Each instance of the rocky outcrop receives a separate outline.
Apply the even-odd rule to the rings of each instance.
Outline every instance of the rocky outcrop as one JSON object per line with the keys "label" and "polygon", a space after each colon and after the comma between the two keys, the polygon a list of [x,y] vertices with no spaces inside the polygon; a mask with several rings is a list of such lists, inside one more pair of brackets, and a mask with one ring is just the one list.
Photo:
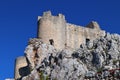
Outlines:
{"label": "rocky outcrop", "polygon": [[[116,34],[105,33],[107,34],[92,41],[87,41],[86,44],[81,44],[79,49],[73,51],[72,49],[68,48],[68,47],[62,50],[56,50],[53,45],[50,45],[43,43],[41,39],[34,38],[29,40],[28,45],[25,50],[25,56],[27,60],[27,66],[29,67],[28,70],[30,71],[29,74],[25,75],[19,75],[22,77],[19,79],[24,80],[83,80],[89,78],[96,79],[94,80],[101,79],[105,78],[104,79],[108,78],[108,74],[110,76],[109,70],[118,69],[120,69],[120,35]],[[115,75],[119,75],[116,78],[120,77],[120,72],[113,74],[115,78]],[[98,74],[100,71],[100,75]],[[106,72],[107,71],[109,72]]]}

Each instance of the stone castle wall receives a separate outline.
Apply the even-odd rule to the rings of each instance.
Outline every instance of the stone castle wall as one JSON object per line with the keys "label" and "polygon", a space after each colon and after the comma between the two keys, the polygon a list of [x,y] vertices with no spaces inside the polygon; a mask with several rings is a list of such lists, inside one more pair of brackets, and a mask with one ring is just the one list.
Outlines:
{"label": "stone castle wall", "polygon": [[[80,44],[84,43],[85,39],[84,41],[85,37],[84,39],[84,32],[83,34],[84,28],[83,27],[79,27],[75,25],[69,24],[67,24],[66,28],[66,32],[67,36],[66,34],[67,40],[66,38],[67,47],[74,48],[74,49],[78,49],[80,46]],[[79,34],[80,33],[82,34]]]}
{"label": "stone castle wall", "polygon": [[53,43],[56,48],[60,48],[60,49],[64,48],[65,40],[65,30],[66,22],[64,18],[65,17],[60,14],[58,15],[60,16],[51,16],[51,13],[44,13],[43,17],[39,19],[38,26],[39,26],[38,33],[38,38],[40,38],[44,41],[42,42],[49,44],[51,39],[52,40],[55,41]]}
{"label": "stone castle wall", "polygon": [[20,72],[23,72],[22,68],[27,66],[28,65],[26,59],[26,57],[22,56],[20,57],[18,57],[15,62],[15,71],[14,76],[15,80],[16,80],[20,79],[23,74],[24,76],[24,74]]}
{"label": "stone castle wall", "polygon": [[79,26],[72,24],[67,23],[65,19],[64,15],[60,14],[57,16],[52,16],[50,11],[46,12],[45,11],[42,17],[39,16],[38,19],[38,38],[41,38],[42,39],[44,43],[50,44],[50,40],[53,40],[53,44],[56,49],[64,49],[65,47],[69,47],[73,49],[78,49],[83,42],[83,45],[86,41],[86,39],[88,39],[92,40],[100,36],[104,36],[105,34],[105,32],[101,30],[98,24],[96,23],[98,22],[92,22],[85,27]]}

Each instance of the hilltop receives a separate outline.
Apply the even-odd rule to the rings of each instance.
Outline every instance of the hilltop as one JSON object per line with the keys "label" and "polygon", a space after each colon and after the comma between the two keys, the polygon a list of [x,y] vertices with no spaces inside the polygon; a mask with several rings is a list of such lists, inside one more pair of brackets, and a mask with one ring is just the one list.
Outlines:
{"label": "hilltop", "polygon": [[28,41],[28,45],[24,51],[25,55],[25,56],[18,57],[16,60],[15,73],[15,79],[18,80],[81,80],[90,79],[94,80],[99,79],[99,80],[103,79],[112,78],[110,79],[120,78],[120,35],[116,34],[111,34],[100,29],[100,27],[98,23],[94,21],[91,22],[86,26],[85,27],[72,24],[68,23],[65,19],[64,15],[60,14],[57,16],[53,16],[49,10],[48,12],[44,12],[43,16],[39,16],[38,19],[38,31],[37,38],[32,38]]}

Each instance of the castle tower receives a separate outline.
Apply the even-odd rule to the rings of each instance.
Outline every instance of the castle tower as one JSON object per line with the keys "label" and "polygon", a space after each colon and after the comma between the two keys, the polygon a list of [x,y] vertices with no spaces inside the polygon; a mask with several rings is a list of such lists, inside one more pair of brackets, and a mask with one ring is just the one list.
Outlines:
{"label": "castle tower", "polygon": [[105,31],[101,30],[99,24],[95,21],[90,22],[88,25],[87,25],[85,29],[85,33],[86,39],[94,40],[95,39],[101,36],[105,36]]}
{"label": "castle tower", "polygon": [[87,28],[96,29],[100,30],[100,26],[99,25],[96,21],[93,21],[91,22],[86,26]]}
{"label": "castle tower", "polygon": [[[24,73],[23,72],[25,71],[22,71],[23,68],[27,66],[27,62],[25,57],[23,56],[19,57],[18,57],[15,62],[15,76],[14,74],[15,80],[17,80],[21,78],[22,75],[23,77]],[[22,73],[21,74],[21,72],[22,72]]]}
{"label": "castle tower", "polygon": [[65,48],[65,36],[66,38],[65,31],[66,24],[65,17],[61,14],[60,14],[57,16],[52,16],[50,11],[46,12],[45,11],[42,17],[39,16],[38,19],[38,38],[41,38],[42,39],[44,43],[53,45],[56,49],[61,49]]}

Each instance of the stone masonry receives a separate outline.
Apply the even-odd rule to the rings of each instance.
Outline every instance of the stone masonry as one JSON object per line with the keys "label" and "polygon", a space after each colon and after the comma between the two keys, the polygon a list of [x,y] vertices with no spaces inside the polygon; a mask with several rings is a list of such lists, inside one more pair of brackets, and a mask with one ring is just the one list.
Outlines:
{"label": "stone masonry", "polygon": [[19,57],[18,57],[15,62],[15,75],[14,73],[15,77],[14,75],[15,79],[15,80],[20,79],[22,74],[21,72],[24,72],[20,70],[28,65],[26,59],[27,58],[23,56]]}
{"label": "stone masonry", "polygon": [[42,39],[44,43],[53,45],[55,48],[60,50],[65,48],[68,47],[72,49],[78,49],[82,43],[85,44],[86,42],[86,40],[93,40],[101,36],[104,36],[105,35],[105,31],[101,30],[97,22],[93,21],[90,23],[85,27],[80,26],[72,24],[66,22],[65,17],[64,15],[60,14],[57,15],[59,16],[52,16],[51,12],[49,10],[48,12],[44,12],[43,16],[41,17],[40,15],[38,18],[38,38],[41,38]]}

